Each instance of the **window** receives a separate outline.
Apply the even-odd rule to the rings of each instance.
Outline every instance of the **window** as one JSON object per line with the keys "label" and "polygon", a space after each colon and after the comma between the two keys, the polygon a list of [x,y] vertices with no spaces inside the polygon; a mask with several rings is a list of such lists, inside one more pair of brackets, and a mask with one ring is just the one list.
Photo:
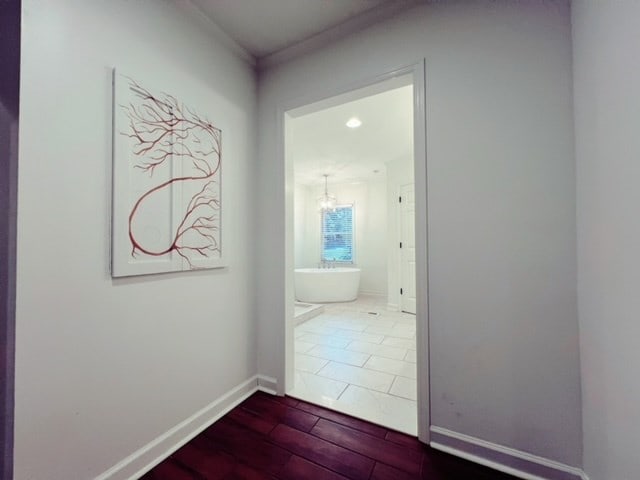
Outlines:
{"label": "window", "polygon": [[323,210],[322,215],[322,236],[321,261],[353,263],[354,255],[353,240],[354,224],[353,219],[354,209],[353,205],[343,205],[335,208],[335,210]]}

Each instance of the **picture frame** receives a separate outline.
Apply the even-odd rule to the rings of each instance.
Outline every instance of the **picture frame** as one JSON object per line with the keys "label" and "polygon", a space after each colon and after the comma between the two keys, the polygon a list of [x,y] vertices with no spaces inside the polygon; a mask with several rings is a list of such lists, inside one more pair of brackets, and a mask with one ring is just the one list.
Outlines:
{"label": "picture frame", "polygon": [[222,229],[222,133],[200,109],[184,103],[172,94],[151,89],[146,81],[113,69],[113,159],[111,275],[115,277],[226,267],[223,254]]}

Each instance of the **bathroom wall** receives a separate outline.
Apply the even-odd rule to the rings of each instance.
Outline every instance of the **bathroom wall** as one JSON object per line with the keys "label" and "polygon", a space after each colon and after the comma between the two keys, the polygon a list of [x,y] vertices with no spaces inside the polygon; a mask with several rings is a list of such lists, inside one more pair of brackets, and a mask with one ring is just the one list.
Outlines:
{"label": "bathroom wall", "polygon": [[308,189],[305,185],[296,184],[294,192],[294,233],[295,263],[295,268],[301,268],[314,265],[313,260],[307,261],[306,248],[306,220],[307,198],[309,194]]}
{"label": "bathroom wall", "polygon": [[[255,189],[256,87],[254,70],[185,15],[179,2],[148,0],[127,1],[23,0],[23,10],[17,278],[15,424],[15,479],[60,480],[95,478],[196,413],[208,407],[256,374],[256,327],[254,318],[255,232],[252,227]],[[229,267],[225,269],[114,279],[109,275],[112,119],[111,67],[136,73],[209,115],[223,130],[223,197],[228,243]]]}
{"label": "bathroom wall", "polygon": [[[354,224],[355,228],[355,263],[361,270],[360,293],[382,296],[387,296],[387,224],[386,179],[382,171],[375,180],[350,183],[336,183],[330,185],[329,192],[337,197],[338,204],[354,204],[355,208]],[[320,260],[321,238],[321,225],[320,214],[317,209],[317,198],[323,194],[324,185],[306,186],[296,185],[295,200],[304,202],[304,214],[300,214],[296,205],[295,224],[296,268],[317,267]]]}
{"label": "bathroom wall", "polygon": [[637,214],[640,201],[640,138],[637,131],[640,121],[640,60],[637,47],[640,43],[640,2],[629,0],[610,2],[586,0],[572,3],[575,126],[578,212],[578,287],[582,372],[584,439],[584,467],[591,480],[637,479],[640,471],[640,458],[637,453],[640,436],[637,420],[640,416],[640,381],[637,373],[640,362],[640,321],[640,274],[639,265],[640,225]]}
{"label": "bathroom wall", "polygon": [[258,249],[259,359],[260,371],[282,382],[284,374],[285,258],[285,217],[272,214],[283,210],[287,196],[284,166],[278,154],[277,111],[295,99],[320,97],[399,67],[426,59],[426,130],[428,192],[416,192],[428,196],[428,246],[432,425],[573,466],[581,465],[581,401],[576,288],[575,181],[572,118],[571,36],[569,2],[561,1],[494,2],[480,1],[428,2],[353,35],[261,73],[259,84],[259,199],[256,215],[259,231],[265,232]]}

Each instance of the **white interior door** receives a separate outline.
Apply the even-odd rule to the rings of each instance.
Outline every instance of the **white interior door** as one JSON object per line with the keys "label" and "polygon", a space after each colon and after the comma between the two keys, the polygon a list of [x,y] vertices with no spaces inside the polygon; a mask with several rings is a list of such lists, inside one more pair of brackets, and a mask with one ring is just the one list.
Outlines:
{"label": "white interior door", "polygon": [[399,206],[400,210],[400,282],[401,286],[400,293],[400,303],[402,311],[414,314],[416,313],[416,275],[415,244],[415,197],[413,184],[401,185],[400,200]]}

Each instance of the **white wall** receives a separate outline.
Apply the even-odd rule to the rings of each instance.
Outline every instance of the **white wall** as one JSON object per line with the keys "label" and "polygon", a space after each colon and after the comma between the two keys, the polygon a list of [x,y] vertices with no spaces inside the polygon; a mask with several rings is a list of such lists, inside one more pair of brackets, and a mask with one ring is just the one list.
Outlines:
{"label": "white wall", "polygon": [[637,420],[640,416],[640,384],[638,373],[640,362],[640,294],[640,276],[639,263],[640,227],[637,210],[640,203],[640,137],[637,132],[640,121],[640,58],[637,53],[640,42],[640,3],[633,0],[610,2],[587,0],[572,3],[574,59],[574,93],[578,202],[578,288],[582,369],[584,441],[584,467],[591,480],[636,479],[640,473],[640,458],[637,453],[640,436]]}
{"label": "white wall", "polygon": [[[15,479],[58,480],[93,478],[256,374],[254,306],[252,300],[254,264],[252,218],[254,181],[256,90],[253,69],[224,48],[185,17],[172,2],[150,0],[94,2],[75,0],[23,0],[23,9],[18,238],[15,443]],[[226,224],[230,262],[229,269],[136,277],[114,281],[109,275],[111,162],[111,71],[113,66],[136,72],[204,112],[224,131],[224,210],[230,214]]]}
{"label": "white wall", "polygon": [[284,166],[277,152],[277,109],[293,100],[321,94],[426,58],[429,258],[432,424],[574,466],[581,463],[581,412],[576,293],[575,228],[575,184],[572,132],[570,14],[567,2],[526,1],[522,2],[464,1],[425,4],[319,50],[262,73],[259,84],[259,131],[260,143],[258,227],[264,234],[259,247],[259,332],[258,355],[261,373],[281,378],[284,366],[284,216],[274,216],[285,204]]}
{"label": "white wall", "polygon": [[[300,249],[302,253],[300,260],[296,259],[296,268],[308,268],[317,267],[320,260],[320,217],[317,208],[317,198],[322,194],[322,190],[313,186],[306,186],[296,185],[296,191],[301,190],[304,195],[303,200],[304,208],[300,215],[295,217],[294,222],[296,231],[301,228],[303,235],[295,237],[296,251]],[[298,201],[297,195],[294,201]],[[297,203],[294,208],[298,209]]]}
{"label": "white wall", "polygon": [[[342,184],[330,184],[329,193],[336,196],[339,204],[354,204],[355,243],[354,247],[356,267],[361,268],[360,293],[387,296],[387,230],[386,178],[380,173],[380,179]],[[321,239],[321,223],[316,200],[324,193],[324,186],[307,186],[295,185],[295,202],[300,201],[301,191],[307,195],[302,200],[305,206],[304,215],[299,215],[297,203],[295,207],[294,230],[296,257],[296,267],[301,268],[316,267],[320,259]],[[303,230],[303,234],[298,233]]]}

